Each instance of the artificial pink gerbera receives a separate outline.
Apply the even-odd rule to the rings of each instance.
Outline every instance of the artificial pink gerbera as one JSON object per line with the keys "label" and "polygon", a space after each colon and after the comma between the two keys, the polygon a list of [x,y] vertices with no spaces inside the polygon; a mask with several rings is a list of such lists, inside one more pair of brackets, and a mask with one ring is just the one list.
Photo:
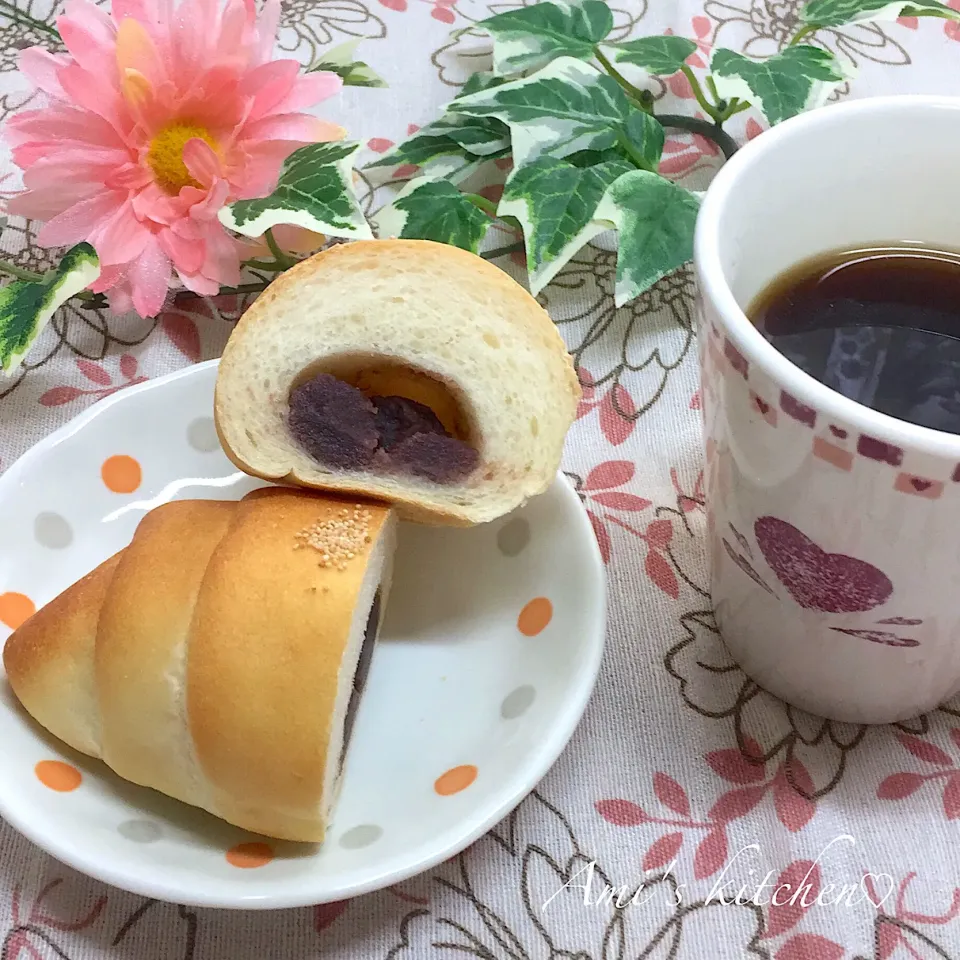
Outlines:
{"label": "artificial pink gerbera", "polygon": [[112,17],[87,0],[69,0],[57,26],[69,55],[55,55],[35,46],[22,52],[21,69],[50,100],[48,107],[15,115],[5,127],[15,163],[23,169],[26,191],[7,204],[9,212],[46,222],[37,237],[41,246],[58,247],[88,240],[98,252],[102,270],[93,290],[106,292],[112,308],[120,312],[133,308],[144,317],[159,313],[174,272],[185,287],[208,296],[239,280],[238,245],[218,222],[218,209],[235,200],[265,196],[274,188],[283,159],[305,144],[342,137],[343,129],[302,112],[340,89],[342,80],[329,72],[301,76],[297,60],[270,60],[279,18],[279,0],[267,0],[258,23],[253,0],[229,0],[221,10],[218,0],[185,0],[175,9],[172,0],[113,0]]}

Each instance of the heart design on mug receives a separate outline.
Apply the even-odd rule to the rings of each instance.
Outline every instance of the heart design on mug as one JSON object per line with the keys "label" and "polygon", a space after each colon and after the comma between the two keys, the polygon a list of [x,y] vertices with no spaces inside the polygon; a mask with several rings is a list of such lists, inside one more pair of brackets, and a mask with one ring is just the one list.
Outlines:
{"label": "heart design on mug", "polygon": [[832,613],[865,612],[885,603],[893,593],[893,584],[883,572],[869,563],[846,555],[828,553],[795,527],[776,517],[766,516],[758,519],[754,526],[755,537],[765,559],[785,588],[801,607]]}

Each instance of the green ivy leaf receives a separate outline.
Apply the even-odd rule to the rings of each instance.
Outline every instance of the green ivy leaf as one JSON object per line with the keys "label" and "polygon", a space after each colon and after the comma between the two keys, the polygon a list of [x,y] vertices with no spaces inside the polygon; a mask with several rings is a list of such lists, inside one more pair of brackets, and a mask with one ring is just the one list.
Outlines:
{"label": "green ivy leaf", "polygon": [[352,159],[360,147],[358,143],[329,142],[307,145],[293,152],[283,164],[277,186],[271,195],[265,198],[239,201],[220,210],[219,219],[228,228],[247,237],[261,236],[266,230],[282,224],[296,225],[325,235],[368,240],[372,235],[354,193]]}
{"label": "green ivy leaf", "polygon": [[662,125],[652,116],[640,110],[637,110],[628,117],[625,127],[625,134],[631,148],[630,155],[640,167],[655,172],[659,165],[665,141],[665,134]]}
{"label": "green ivy leaf", "polygon": [[686,60],[698,49],[696,43],[686,38],[675,36],[650,36],[618,44],[605,45],[605,49],[611,52],[617,62],[630,63],[642,68],[652,75],[669,76],[679,71],[684,65]]}
{"label": "green ivy leaf", "polygon": [[499,86],[508,81],[507,78],[495,74],[491,72],[482,71],[470,75],[465,83],[458,93],[455,99],[470,95],[493,87]]}
{"label": "green ivy leaf", "polygon": [[66,253],[55,270],[39,282],[16,280],[0,287],[0,370],[9,375],[15,372],[37,337],[59,307],[66,301],[92,284],[100,276],[100,261],[94,249],[89,243],[79,243]]}
{"label": "green ivy leaf", "polygon": [[859,22],[880,21],[894,21],[902,16],[927,17],[960,20],[960,12],[934,0],[811,0],[800,11],[801,22],[818,27],[836,27]]}
{"label": "green ivy leaf", "polygon": [[310,65],[305,72],[330,72],[335,73],[342,78],[344,85],[351,86],[385,88],[387,83],[364,62],[353,59],[356,49],[362,38],[357,38],[322,52],[319,60]]}
{"label": "green ivy leaf", "polygon": [[772,125],[823,104],[837,84],[850,78],[851,74],[829,51],[809,45],[796,45],[765,60],[755,61],[731,50],[717,49],[712,59],[711,70],[719,95],[728,100],[735,97],[751,102],[760,109]]}
{"label": "green ivy leaf", "polygon": [[451,112],[421,129],[378,159],[368,165],[367,169],[391,168],[409,165],[419,168],[410,177],[428,177],[432,179],[451,179],[456,182],[463,180],[479,166],[479,161],[502,157],[510,153],[509,128],[494,117],[474,117]]}
{"label": "green ivy leaf", "polygon": [[658,175],[644,170],[634,170],[623,175],[612,184],[595,212],[595,219],[611,221],[619,232],[615,302],[619,306],[637,297],[663,277],[680,267],[692,258],[694,229],[699,207],[698,198],[689,191]]}
{"label": "green ivy leaf", "polygon": [[504,153],[510,147],[510,132],[506,124],[494,117],[478,117],[449,112],[428,127],[430,131],[451,139],[471,155],[484,157]]}
{"label": "green ivy leaf", "polygon": [[481,242],[493,221],[461,193],[456,186],[445,180],[419,178],[408,183],[392,202],[379,211],[375,219],[379,236],[431,240],[459,247],[477,254]]}
{"label": "green ivy leaf", "polygon": [[497,211],[499,216],[512,216],[521,224],[524,235],[531,292],[535,295],[546,286],[577,251],[599,233],[610,229],[611,223],[595,219],[595,213],[609,186],[633,166],[624,159],[616,156],[595,166],[583,168],[553,157],[543,156],[514,171],[508,180]]}
{"label": "green ivy leaf", "polygon": [[457,111],[472,116],[497,118],[509,125],[515,166],[520,167],[545,153],[559,158],[585,150],[608,150],[623,136],[627,119],[637,111],[614,80],[591,66],[573,58],[561,57],[531,76],[465,97],[457,101]]}
{"label": "green ivy leaf", "polygon": [[606,37],[613,28],[613,16],[607,4],[601,0],[584,0],[570,5],[551,2],[543,2],[502,13],[476,24],[477,28],[487,30],[494,40],[493,57],[493,72],[501,76],[540,68],[558,57],[567,56],[588,60],[594,56],[595,45]]}

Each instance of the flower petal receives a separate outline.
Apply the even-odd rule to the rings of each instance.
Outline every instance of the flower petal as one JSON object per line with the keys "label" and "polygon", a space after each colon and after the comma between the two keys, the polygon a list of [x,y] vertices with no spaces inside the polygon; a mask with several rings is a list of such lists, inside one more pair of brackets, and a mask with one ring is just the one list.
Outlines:
{"label": "flower petal", "polygon": [[65,93],[77,105],[104,119],[122,135],[131,127],[130,119],[118,90],[114,88],[106,78],[95,75],[85,70],[76,63],[71,63],[59,69],[58,76]]}
{"label": "flower petal", "polygon": [[199,272],[195,272],[190,274],[177,270],[177,276],[186,288],[198,294],[205,296],[215,296],[219,291],[220,286],[216,281],[204,276]]}
{"label": "flower petal", "polygon": [[[314,106],[324,100],[340,92],[343,86],[343,81],[339,76],[330,72],[322,71],[298,77],[294,87],[286,99],[276,106],[274,113],[293,113]],[[329,139],[340,139],[332,137]]]}
{"label": "flower petal", "polygon": [[21,72],[42,91],[55,98],[62,100],[69,98],[63,89],[59,77],[59,70],[66,66],[71,62],[69,57],[53,54],[40,47],[30,47],[21,52],[18,62]]}
{"label": "flower petal", "polygon": [[247,73],[238,87],[239,96],[253,98],[253,103],[248,115],[248,121],[255,121],[272,112],[292,92],[301,67],[298,61],[286,59],[269,62],[255,68]]}
{"label": "flower petal", "polygon": [[271,58],[278,30],[281,11],[280,0],[266,0],[261,11],[258,27],[258,33],[259,39],[257,52],[254,62],[259,63],[266,62]]}
{"label": "flower petal", "polygon": [[111,8],[113,19],[119,28],[124,19],[128,18],[138,21],[148,30],[159,21],[159,12],[155,0],[113,0]]}
{"label": "flower petal", "polygon": [[96,184],[76,182],[67,179],[54,187],[36,191],[25,191],[9,199],[5,205],[5,212],[11,215],[42,221],[50,220],[76,204],[102,192],[102,186]]}
{"label": "flower petal", "polygon": [[167,296],[170,274],[170,263],[156,239],[151,237],[143,252],[133,263],[129,274],[132,287],[132,298],[134,309],[143,317],[156,316],[160,311]]}
{"label": "flower petal", "polygon": [[102,264],[109,265],[126,263],[140,256],[151,237],[150,229],[138,220],[134,212],[132,203],[128,201],[121,206],[112,217],[105,221],[89,232],[88,239],[96,250]]}
{"label": "flower petal", "polygon": [[238,247],[218,221],[212,221],[205,235],[207,255],[201,273],[221,285],[236,285],[240,278]]}
{"label": "flower petal", "polygon": [[304,113],[268,116],[244,127],[240,139],[241,143],[247,144],[253,141],[271,140],[296,142],[303,145],[320,141],[341,139],[346,132],[339,126]]}
{"label": "flower petal", "polygon": [[115,26],[107,14],[88,0],[68,0],[66,14],[57,18],[57,28],[66,47],[77,63],[84,69],[106,77],[112,76],[114,68]]}
{"label": "flower petal", "polygon": [[161,230],[157,235],[157,239],[163,251],[170,260],[178,274],[184,273],[189,274],[198,273],[203,265],[206,255],[205,244],[201,241],[184,239],[171,230]]}
{"label": "flower petal", "polygon": [[114,215],[126,200],[126,195],[115,191],[107,191],[76,203],[48,221],[42,228],[37,237],[37,242],[43,247],[70,246],[88,239],[92,228],[97,224]]}
{"label": "flower petal", "polygon": [[214,181],[206,195],[196,200],[190,207],[190,217],[195,220],[216,220],[219,210],[225,205],[229,192],[229,185],[224,179]]}
{"label": "flower petal", "polygon": [[146,78],[151,85],[159,84],[167,77],[161,57],[153,40],[141,22],[129,17],[120,22],[116,37],[115,59],[117,68],[122,77],[127,70],[133,69]]}
{"label": "flower petal", "polygon": [[209,188],[215,181],[222,177],[222,173],[220,161],[216,153],[208,143],[200,138],[192,138],[186,142],[182,150],[182,157],[185,165],[191,177],[204,186]]}
{"label": "flower petal", "polygon": [[54,140],[66,143],[73,142],[126,149],[122,140],[115,129],[100,117],[83,110],[60,103],[55,103],[45,110],[23,111],[12,116],[3,126],[4,137],[10,143],[45,140]]}

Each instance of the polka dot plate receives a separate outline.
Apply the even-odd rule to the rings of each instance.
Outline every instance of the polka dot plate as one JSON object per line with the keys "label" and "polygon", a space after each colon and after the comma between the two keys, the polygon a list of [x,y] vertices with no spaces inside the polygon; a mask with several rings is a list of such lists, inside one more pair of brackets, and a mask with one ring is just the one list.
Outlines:
{"label": "polka dot plate", "polygon": [[[402,525],[390,604],[356,723],[341,794],[323,847],[276,842],[248,834],[198,810],[118,779],[102,764],[74,753],[41,730],[21,710],[5,681],[0,677],[0,740],[3,744],[0,815],[49,854],[96,878],[143,895],[185,904],[245,908],[280,908],[339,900],[396,883],[458,853],[506,815],[541,779],[569,740],[593,689],[602,653],[606,607],[603,568],[587,517],[570,485],[560,476],[547,492],[504,520],[464,531]],[[38,445],[0,477],[0,642],[33,611],[126,544],[145,511],[176,498],[238,498],[260,483],[237,472],[220,450],[211,417],[216,361],[133,387],[104,400]]]}

